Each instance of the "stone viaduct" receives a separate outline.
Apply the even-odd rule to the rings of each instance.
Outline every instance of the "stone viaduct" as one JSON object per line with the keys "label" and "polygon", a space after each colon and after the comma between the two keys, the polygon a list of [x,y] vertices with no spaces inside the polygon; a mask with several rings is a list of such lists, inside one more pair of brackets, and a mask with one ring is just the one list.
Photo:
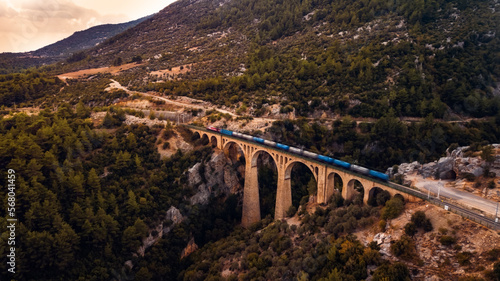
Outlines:
{"label": "stone viaduct", "polygon": [[343,199],[352,199],[357,193],[355,189],[355,182],[364,189],[363,201],[365,205],[376,187],[389,192],[392,196],[399,194],[407,201],[416,201],[416,197],[394,188],[394,184],[382,181],[335,166],[268,146],[196,127],[188,126],[189,129],[202,138],[207,138],[213,146],[224,151],[228,156],[230,148],[239,147],[245,158],[245,175],[242,217],[242,225],[246,227],[261,219],[259,197],[257,161],[261,154],[268,154],[275,162],[278,173],[278,179],[274,219],[281,219],[285,217],[286,212],[292,204],[291,179],[292,168],[298,163],[306,165],[311,171],[317,183],[317,203],[325,204],[335,191],[335,180],[341,180],[342,194]]}

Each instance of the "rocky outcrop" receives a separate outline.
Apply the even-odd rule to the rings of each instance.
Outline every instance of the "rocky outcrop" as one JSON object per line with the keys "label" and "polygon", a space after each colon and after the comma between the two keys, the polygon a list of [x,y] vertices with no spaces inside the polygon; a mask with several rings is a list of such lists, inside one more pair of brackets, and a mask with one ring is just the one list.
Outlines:
{"label": "rocky outcrop", "polygon": [[241,172],[237,163],[233,163],[230,159],[228,159],[222,151],[214,151],[210,160],[206,163],[198,163],[188,170],[188,186],[198,191],[189,199],[191,204],[200,204],[204,205],[208,203],[210,196],[217,196],[221,194],[227,195],[240,192],[242,191],[242,186],[240,182]]}
{"label": "rocky outcrop", "polygon": [[166,213],[166,219],[171,221],[173,224],[177,224],[181,223],[184,219],[184,218],[181,213],[176,207],[172,206],[171,206],[169,210]]}
{"label": "rocky outcrop", "polygon": [[199,248],[197,244],[195,242],[193,237],[189,242],[188,244],[183,250],[181,254],[181,259],[185,257],[190,255],[191,253],[195,252]]}
{"label": "rocky outcrop", "polygon": [[[483,175],[485,168],[489,166],[490,171],[500,176],[500,155],[495,155],[495,160],[492,164],[487,163],[479,156],[472,156],[466,157],[465,151],[470,147],[467,146],[463,147],[459,147],[451,151],[447,151],[446,157],[443,157],[436,161],[424,164],[420,164],[416,161],[411,163],[402,163],[396,172],[392,167],[387,170],[388,174],[392,176],[398,176],[413,175],[417,173],[425,178],[431,177],[438,179],[450,179],[454,180],[467,174],[472,174],[477,177]],[[500,144],[493,144],[494,149],[500,148]]]}
{"label": "rocky outcrop", "polygon": [[[181,223],[184,219],[184,218],[179,210],[173,206],[166,212],[165,221],[161,221],[154,229],[150,229],[149,235],[143,241],[143,245],[139,248],[137,252],[140,256],[144,256],[145,251],[154,244],[161,238],[165,235],[169,233],[172,228],[172,226]],[[168,222],[168,227],[167,225]]]}

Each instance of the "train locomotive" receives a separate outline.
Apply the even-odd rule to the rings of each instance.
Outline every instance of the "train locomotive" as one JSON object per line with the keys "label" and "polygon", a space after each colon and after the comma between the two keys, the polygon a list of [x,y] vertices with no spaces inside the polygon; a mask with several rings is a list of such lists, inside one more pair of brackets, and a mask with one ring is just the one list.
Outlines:
{"label": "train locomotive", "polygon": [[258,143],[273,147],[296,154],[304,156],[341,167],[345,169],[348,169],[358,173],[376,178],[385,181],[389,181],[389,176],[383,173],[365,168],[357,165],[346,162],[326,156],[315,153],[294,147],[271,141],[236,132],[224,129],[221,129],[213,127],[207,127],[208,130],[213,131],[229,136],[231,136]]}

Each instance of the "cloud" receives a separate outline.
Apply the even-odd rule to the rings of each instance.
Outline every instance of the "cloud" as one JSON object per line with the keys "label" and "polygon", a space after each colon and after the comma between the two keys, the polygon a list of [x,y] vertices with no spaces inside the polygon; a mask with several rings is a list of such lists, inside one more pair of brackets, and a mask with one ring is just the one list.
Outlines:
{"label": "cloud", "polygon": [[11,51],[18,52],[35,50],[69,36],[76,31],[83,30],[93,26],[105,23],[109,23],[111,18],[115,22],[122,22],[130,19],[124,15],[102,15],[94,9],[85,8],[77,5],[71,1],[67,0],[48,0],[44,1],[34,0],[0,0],[0,39],[0,52]]}

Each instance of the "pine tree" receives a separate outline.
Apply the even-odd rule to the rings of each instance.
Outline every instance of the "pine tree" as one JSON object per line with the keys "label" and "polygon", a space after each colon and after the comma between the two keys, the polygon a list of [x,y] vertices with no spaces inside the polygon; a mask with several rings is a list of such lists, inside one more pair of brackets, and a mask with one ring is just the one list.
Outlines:
{"label": "pine tree", "polygon": [[100,192],[101,188],[100,182],[100,178],[99,178],[95,169],[93,168],[92,168],[89,173],[87,179],[87,185],[92,192]]}

